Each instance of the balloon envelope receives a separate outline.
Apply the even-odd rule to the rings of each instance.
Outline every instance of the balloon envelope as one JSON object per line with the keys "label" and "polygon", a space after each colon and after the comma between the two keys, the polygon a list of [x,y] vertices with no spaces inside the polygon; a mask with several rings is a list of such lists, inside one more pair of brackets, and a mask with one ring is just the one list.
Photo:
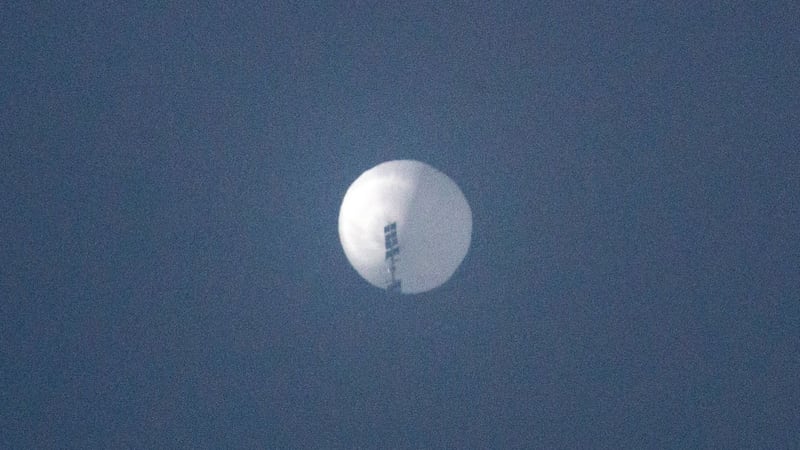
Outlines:
{"label": "balloon envelope", "polygon": [[[438,287],[450,278],[463,260],[469,248],[472,230],[472,214],[464,195],[450,178],[427,164],[411,160],[397,160],[383,163],[365,172],[354,181],[345,194],[339,214],[339,235],[345,253],[350,263],[362,277],[375,286],[386,289],[392,279],[390,265],[395,265],[395,278],[400,280],[402,293],[419,293]],[[387,258],[387,243],[384,227],[396,222],[399,252],[393,263]]]}

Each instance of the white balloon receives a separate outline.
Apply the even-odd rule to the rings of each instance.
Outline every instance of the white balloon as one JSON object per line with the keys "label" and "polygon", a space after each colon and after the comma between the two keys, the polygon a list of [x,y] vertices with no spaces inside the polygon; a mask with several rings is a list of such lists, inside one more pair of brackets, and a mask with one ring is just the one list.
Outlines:
{"label": "white balloon", "polygon": [[394,263],[396,279],[401,280],[401,293],[421,293],[435,288],[446,282],[460,265],[470,246],[472,227],[472,212],[463,194],[448,176],[426,164],[411,160],[397,160],[383,163],[365,172],[354,181],[345,194],[339,214],[339,236],[345,253],[350,263],[361,276],[374,286],[386,289],[392,279],[390,268],[392,264],[386,256],[387,251],[384,227],[396,222],[399,254]]}

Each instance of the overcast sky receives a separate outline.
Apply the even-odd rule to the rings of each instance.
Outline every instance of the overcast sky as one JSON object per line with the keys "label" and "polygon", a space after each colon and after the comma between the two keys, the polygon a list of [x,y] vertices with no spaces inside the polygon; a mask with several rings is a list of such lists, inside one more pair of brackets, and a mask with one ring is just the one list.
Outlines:
{"label": "overcast sky", "polygon": [[[784,2],[458,2],[322,2],[218,2],[218,6],[87,2],[3,2],[0,13],[0,448],[163,448],[183,447],[580,448],[792,447],[800,442],[800,22],[800,3]],[[391,298],[361,279],[348,263],[337,237],[337,215],[345,190],[363,171],[391,159],[418,159],[444,171],[462,188],[474,215],[472,247],[449,283],[422,295]]]}

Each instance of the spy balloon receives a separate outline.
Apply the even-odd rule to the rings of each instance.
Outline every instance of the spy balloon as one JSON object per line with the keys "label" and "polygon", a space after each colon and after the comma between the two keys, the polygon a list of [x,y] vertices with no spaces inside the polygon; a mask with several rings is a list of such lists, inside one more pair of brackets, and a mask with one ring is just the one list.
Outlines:
{"label": "spy balloon", "polygon": [[406,294],[420,293],[436,288],[449,280],[464,258],[470,245],[472,229],[472,216],[470,208],[461,190],[447,175],[422,162],[410,160],[396,160],[383,163],[366,171],[355,180],[346,192],[339,214],[339,237],[345,253],[350,263],[363,278],[376,287]]}

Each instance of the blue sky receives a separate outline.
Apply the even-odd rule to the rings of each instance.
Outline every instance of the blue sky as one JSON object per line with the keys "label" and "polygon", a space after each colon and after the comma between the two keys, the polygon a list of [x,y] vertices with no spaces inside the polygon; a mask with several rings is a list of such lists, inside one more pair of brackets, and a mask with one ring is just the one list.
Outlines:
{"label": "blue sky", "polygon": [[[800,358],[799,195],[800,41],[795,2],[718,2],[594,4],[571,2],[490,5],[483,2],[415,2],[394,6],[363,1],[307,6],[278,2],[212,6],[97,3],[1,6],[0,167],[1,340],[0,443],[5,447],[501,447],[787,447],[797,443]],[[458,182],[474,213],[472,248],[450,283],[426,294],[388,299],[351,269],[338,242],[336,215],[346,188],[361,172],[385,160],[424,160]]]}

